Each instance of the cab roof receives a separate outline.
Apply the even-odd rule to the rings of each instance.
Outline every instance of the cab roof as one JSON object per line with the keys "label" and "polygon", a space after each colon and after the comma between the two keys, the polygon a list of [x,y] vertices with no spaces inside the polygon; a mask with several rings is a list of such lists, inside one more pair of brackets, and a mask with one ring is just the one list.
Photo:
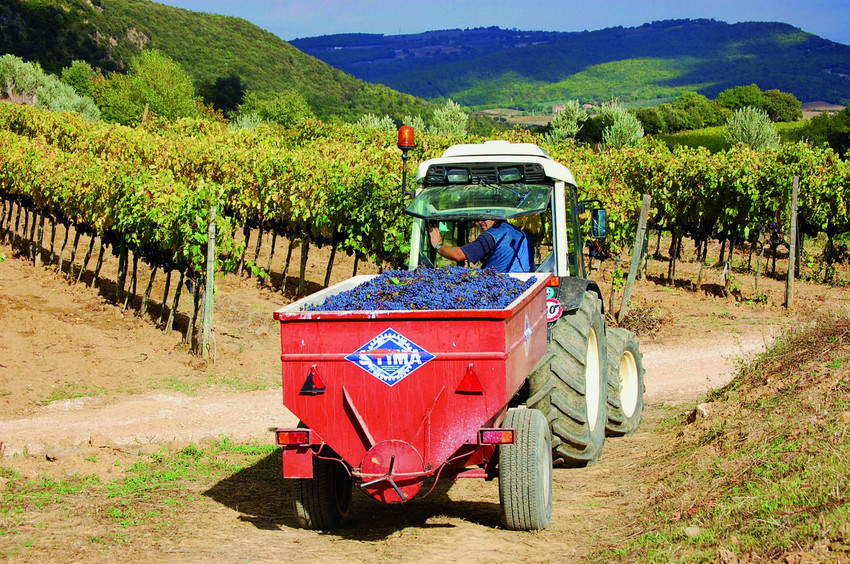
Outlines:
{"label": "cab roof", "polygon": [[417,169],[416,176],[416,182],[423,183],[431,166],[460,166],[481,163],[514,164],[523,163],[533,163],[541,166],[546,176],[555,181],[563,181],[569,184],[575,185],[574,177],[567,167],[553,160],[546,151],[536,145],[529,143],[513,143],[501,140],[491,140],[478,144],[465,144],[453,145],[446,150],[441,157],[427,160],[421,163]]}

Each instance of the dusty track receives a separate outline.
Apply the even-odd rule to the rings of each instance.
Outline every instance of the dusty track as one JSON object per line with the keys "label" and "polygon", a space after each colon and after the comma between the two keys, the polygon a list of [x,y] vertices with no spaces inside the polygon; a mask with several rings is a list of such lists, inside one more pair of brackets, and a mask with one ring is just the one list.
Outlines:
{"label": "dusty track", "polygon": [[[282,406],[279,389],[229,393],[209,393],[199,396],[160,391],[111,400],[106,395],[57,401],[36,409],[25,417],[0,422],[0,431],[6,456],[25,452],[40,454],[52,439],[67,444],[83,444],[95,433],[118,446],[167,443],[172,441],[199,442],[210,437],[227,436],[238,441],[270,441],[269,429],[278,425],[295,425],[296,419]],[[651,406],[663,402],[681,402],[692,401],[712,387],[720,387],[731,378],[734,357],[763,349],[766,337],[749,333],[743,339],[738,335],[664,345],[649,342],[642,346],[646,371],[646,403]],[[61,429],[60,437],[55,431]]]}
{"label": "dusty track", "polygon": [[[499,527],[497,483],[471,480],[439,485],[432,497],[401,507],[385,507],[357,494],[352,527],[330,534],[295,529],[287,489],[277,482],[252,478],[251,471],[278,468],[279,460],[268,459],[215,485],[199,487],[200,501],[164,534],[119,530],[127,540],[103,548],[89,540],[115,533],[69,510],[54,514],[38,543],[20,553],[15,535],[0,535],[0,554],[13,554],[12,560],[118,561],[215,562],[328,560],[333,561],[581,561],[595,549],[616,547],[618,541],[642,531],[632,517],[657,485],[648,468],[663,456],[665,447],[654,432],[660,419],[678,415],[704,391],[727,382],[738,355],[759,350],[779,326],[797,322],[775,306],[749,306],[658,284],[651,276],[636,290],[637,303],[666,312],[670,319],[655,335],[642,339],[647,386],[645,423],[635,435],[607,441],[601,462],[586,469],[558,469],[555,473],[555,512],[551,527],[539,533],[513,533]],[[108,290],[72,285],[51,269],[38,269],[15,257],[9,247],[0,246],[7,260],[0,262],[0,438],[7,463],[22,468],[26,476],[89,470],[73,448],[92,439],[100,445],[114,445],[117,456],[134,456],[132,444],[150,448],[176,441],[177,446],[223,435],[237,441],[269,442],[269,427],[293,422],[280,402],[277,336],[271,312],[287,299],[247,280],[230,277],[221,281],[217,309],[217,363],[209,366],[188,353],[177,331],[165,333],[152,324],[159,310],[142,319],[112,304]],[[810,286],[800,292],[800,311],[847,306],[846,291]],[[775,280],[764,280],[772,305],[780,301],[781,287]],[[325,257],[316,253],[310,267],[321,280]],[[336,280],[351,274],[350,264],[337,269]],[[48,463],[43,454],[51,448],[57,460]],[[10,457],[25,450],[37,456]]]}

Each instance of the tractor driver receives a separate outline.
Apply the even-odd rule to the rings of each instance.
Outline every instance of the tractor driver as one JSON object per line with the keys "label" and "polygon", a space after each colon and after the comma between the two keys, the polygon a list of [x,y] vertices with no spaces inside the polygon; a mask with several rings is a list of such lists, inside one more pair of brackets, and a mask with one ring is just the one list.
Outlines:
{"label": "tractor driver", "polygon": [[429,237],[432,245],[440,256],[455,261],[467,260],[471,263],[482,263],[485,268],[493,269],[499,272],[532,272],[534,268],[534,252],[530,241],[524,232],[504,221],[492,219],[476,221],[483,232],[476,240],[460,247],[443,245],[443,239],[437,224],[429,225]]}

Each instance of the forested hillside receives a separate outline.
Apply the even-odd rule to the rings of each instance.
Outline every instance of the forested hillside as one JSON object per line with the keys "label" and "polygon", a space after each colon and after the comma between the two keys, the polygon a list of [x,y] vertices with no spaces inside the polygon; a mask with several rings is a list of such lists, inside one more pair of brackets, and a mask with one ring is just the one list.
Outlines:
{"label": "forested hillside", "polygon": [[787,24],[756,22],[729,24],[713,20],[667,20],[631,28],[615,27],[602,30],[566,33],[510,30],[495,28],[459,29],[395,36],[352,34],[297,39],[291,42],[296,47],[362,79],[430,99],[449,97],[465,105],[482,107],[500,105],[531,109],[567,99],[596,102],[616,97],[635,100],[673,98],[690,89],[712,98],[729,87],[757,83],[763,90],[774,89],[792,93],[800,100],[821,100],[845,104],[850,100],[850,46],[828,41]]}
{"label": "forested hillside", "polygon": [[177,9],[145,0],[4,0],[0,5],[0,54],[9,53],[30,61],[38,61],[46,71],[56,74],[76,60],[84,60],[106,72],[126,70],[132,58],[148,47],[158,49],[180,64],[192,77],[200,91],[210,90],[217,80],[237,79],[247,89],[259,91],[279,91],[294,89],[305,97],[317,116],[323,119],[337,118],[352,121],[364,113],[385,114],[400,118],[406,114],[426,114],[434,108],[431,104],[381,85],[368,84],[303,53],[279,38],[242,19]]}

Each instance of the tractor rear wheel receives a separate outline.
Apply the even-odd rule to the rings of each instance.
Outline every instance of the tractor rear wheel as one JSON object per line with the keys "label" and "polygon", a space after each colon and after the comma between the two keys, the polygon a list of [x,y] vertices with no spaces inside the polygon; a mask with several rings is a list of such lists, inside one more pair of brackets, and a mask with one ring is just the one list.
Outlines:
{"label": "tractor rear wheel", "polygon": [[552,508],[552,460],[551,437],[546,419],[541,412],[531,409],[510,409],[502,427],[516,429],[514,445],[501,445],[499,452],[499,485],[501,513],[501,520],[504,526],[511,530],[537,530],[545,528],[551,520]]}
{"label": "tractor rear wheel", "polygon": [[625,329],[613,328],[608,331],[607,340],[608,347],[607,414],[606,433],[610,436],[621,436],[634,432],[638,427],[641,420],[644,404],[643,395],[645,390],[644,381],[644,370],[638,341],[633,333]]}
{"label": "tractor rear wheel", "polygon": [[601,455],[605,437],[606,411],[607,349],[605,328],[598,294],[586,290],[578,309],[560,318],[551,330],[551,340],[547,352],[529,376],[529,396],[527,406],[541,411],[545,416],[552,432],[553,457],[554,463],[570,466],[584,466],[595,463]]}
{"label": "tractor rear wheel", "polygon": [[341,527],[350,514],[352,491],[353,484],[349,474],[342,462],[313,456],[313,478],[305,479],[292,479],[292,497],[294,509],[299,525],[303,528],[318,530],[334,529]]}

